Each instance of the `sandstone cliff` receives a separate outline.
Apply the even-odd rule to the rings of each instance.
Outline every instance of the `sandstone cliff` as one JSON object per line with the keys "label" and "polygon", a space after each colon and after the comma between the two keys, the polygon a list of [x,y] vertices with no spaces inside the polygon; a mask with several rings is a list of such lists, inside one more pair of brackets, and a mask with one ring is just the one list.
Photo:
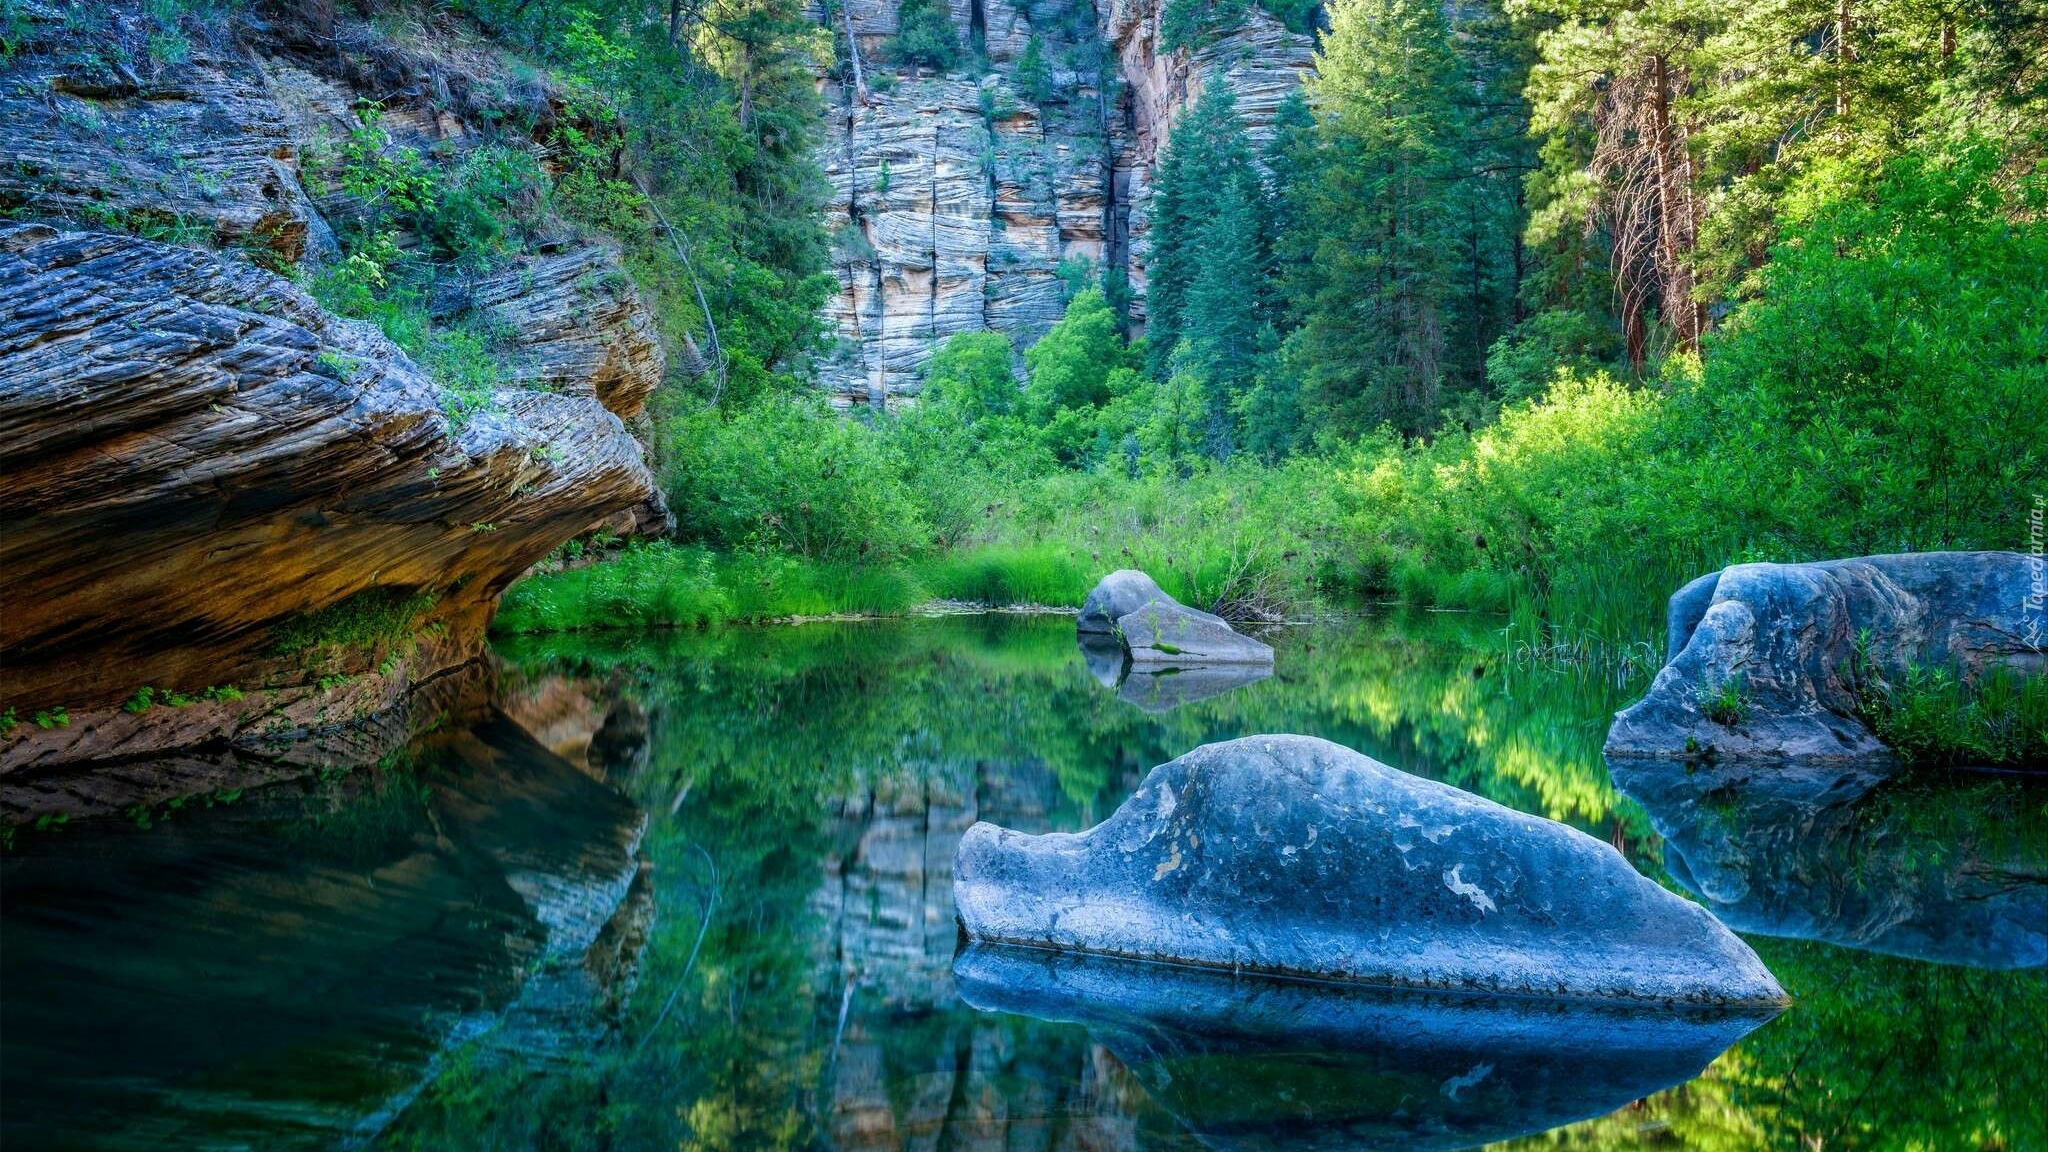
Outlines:
{"label": "sandstone cliff", "polygon": [[[458,397],[372,326],[334,316],[285,276],[333,258],[329,219],[345,218],[349,201],[308,155],[358,125],[359,84],[377,85],[394,146],[427,142],[456,157],[481,138],[465,115],[489,86],[452,69],[490,70],[456,48],[410,55],[361,25],[336,32],[349,50],[309,60],[263,40],[196,44],[188,57],[135,72],[73,50],[61,20],[30,5],[30,37],[0,73],[0,209],[17,222],[0,229],[0,554],[8,608],[0,622],[0,773],[19,774],[173,748],[234,746],[286,757],[297,740],[394,714],[421,685],[474,659],[499,593],[563,540],[603,527],[621,536],[665,529],[669,517],[630,426],[667,369],[655,325],[612,249],[556,224],[489,268],[440,277],[429,311],[489,334],[495,379]],[[545,86],[498,87],[499,98],[532,103],[527,120],[545,125],[553,111]],[[116,11],[109,36],[133,32]]]}
{"label": "sandstone cliff", "polygon": [[[1056,7],[983,0],[952,4],[962,43],[985,42],[992,74],[915,77],[892,71],[885,58],[887,36],[895,30],[894,0],[855,0],[848,13],[868,71],[880,74],[863,103],[851,82],[827,84],[829,128],[821,157],[835,192],[829,217],[841,290],[827,308],[838,342],[821,373],[840,404],[886,406],[918,392],[923,364],[943,341],[962,332],[1003,331],[1023,350],[1057,322],[1065,304],[1061,274],[1121,269],[1132,287],[1132,321],[1142,331],[1147,202],[1154,168],[1174,120],[1212,81],[1229,84],[1255,143],[1267,140],[1273,114],[1313,63],[1312,41],[1255,8],[1241,27],[1196,52],[1164,53],[1158,46],[1164,0],[1099,0],[1079,23]],[[1016,84],[1015,63],[1034,34],[1041,40],[1054,91],[1043,103],[1033,103]],[[821,5],[812,13],[820,22],[835,18]]]}

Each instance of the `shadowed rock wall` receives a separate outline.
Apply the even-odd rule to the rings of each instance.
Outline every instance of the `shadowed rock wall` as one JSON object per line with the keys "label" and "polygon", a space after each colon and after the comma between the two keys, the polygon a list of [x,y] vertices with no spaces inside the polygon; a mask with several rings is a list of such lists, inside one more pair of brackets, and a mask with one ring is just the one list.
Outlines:
{"label": "shadowed rock wall", "polygon": [[[1101,0],[1080,16],[1046,5],[1019,7],[1000,0],[954,0],[952,18],[964,45],[983,35],[993,74],[915,75],[886,61],[887,39],[895,31],[895,0],[855,0],[849,13],[872,82],[864,103],[850,81],[827,83],[828,129],[820,157],[835,190],[828,214],[840,291],[826,307],[838,341],[820,373],[838,404],[885,407],[918,394],[923,365],[948,338],[961,333],[997,330],[1027,349],[1058,320],[1065,306],[1059,266],[1121,269],[1132,287],[1132,326],[1143,329],[1147,207],[1153,172],[1174,120],[1213,81],[1230,85],[1255,145],[1269,139],[1272,116],[1312,64],[1312,42],[1255,8],[1241,27],[1197,52],[1162,53],[1157,46],[1163,0]],[[1015,83],[1015,64],[1034,34],[1039,37],[1053,92],[1041,105]],[[811,14],[821,22],[840,19],[819,6]]]}

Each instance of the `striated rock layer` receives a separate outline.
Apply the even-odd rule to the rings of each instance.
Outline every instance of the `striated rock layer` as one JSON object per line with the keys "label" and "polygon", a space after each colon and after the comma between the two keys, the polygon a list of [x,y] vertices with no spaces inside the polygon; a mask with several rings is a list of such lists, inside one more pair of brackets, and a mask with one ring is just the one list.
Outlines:
{"label": "striated rock layer", "polygon": [[[363,672],[414,683],[473,657],[499,593],[560,541],[605,522],[628,532],[662,527],[668,518],[637,441],[595,397],[507,389],[465,423],[444,413],[442,391],[373,327],[332,317],[288,281],[238,260],[123,236],[12,225],[0,238],[0,566],[8,575],[8,610],[0,624],[0,695],[18,714],[65,707],[72,727],[19,724],[0,741],[0,768],[142,750],[150,730],[126,732],[116,747],[81,739],[96,714],[145,688],[195,695],[207,687],[292,688]],[[277,718],[274,693],[252,692],[211,720],[209,740],[236,739],[341,720],[334,715]],[[371,690],[356,715],[388,703]]]}
{"label": "striated rock layer", "polygon": [[[1063,264],[1070,278],[1120,270],[1132,288],[1131,320],[1143,330],[1146,215],[1153,171],[1174,121],[1210,82],[1229,85],[1255,145],[1269,138],[1273,114],[1313,64],[1312,41],[1254,7],[1241,26],[1197,52],[1162,53],[1157,45],[1165,0],[1122,0],[1095,8],[1093,22],[1002,0],[956,0],[951,10],[962,43],[983,42],[995,75],[890,73],[885,48],[896,27],[896,0],[855,0],[844,15],[821,5],[810,10],[819,23],[849,21],[872,81],[863,99],[848,78],[827,85],[828,125],[819,157],[834,188],[828,215],[840,292],[826,307],[839,346],[821,364],[821,376],[839,403],[884,407],[918,394],[924,362],[952,335],[988,330],[1008,334],[1021,351],[1041,337],[1064,312]],[[1039,38],[1052,89],[1037,103],[1015,83],[1015,64],[1032,38]]]}

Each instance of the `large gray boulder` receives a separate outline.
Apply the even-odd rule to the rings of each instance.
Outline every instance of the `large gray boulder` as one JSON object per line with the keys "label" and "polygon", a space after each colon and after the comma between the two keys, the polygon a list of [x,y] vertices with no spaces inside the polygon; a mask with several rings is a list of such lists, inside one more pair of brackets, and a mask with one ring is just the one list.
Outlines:
{"label": "large gray boulder", "polygon": [[981,823],[964,835],[954,866],[956,908],[967,936],[980,940],[1206,966],[1424,988],[1712,1004],[1781,1002],[1785,995],[1754,953],[1701,909],[1640,876],[1613,848],[1580,832],[1405,773],[1322,739],[1277,734],[1207,745],[1156,769],[1109,820],[1082,834],[1025,835]]}
{"label": "large gray boulder", "polygon": [[1610,731],[1606,751],[1613,757],[1769,759],[1884,765],[1891,753],[1858,714],[1869,671],[1858,667],[1865,656],[1884,679],[1900,676],[1913,666],[1947,666],[1969,677],[2001,664],[2028,675],[2041,673],[2048,621],[2033,588],[2035,561],[2018,553],[1950,552],[1867,557],[1805,564],[1744,564],[1697,578],[1670,598],[1667,662],[1645,699],[1620,713]]}

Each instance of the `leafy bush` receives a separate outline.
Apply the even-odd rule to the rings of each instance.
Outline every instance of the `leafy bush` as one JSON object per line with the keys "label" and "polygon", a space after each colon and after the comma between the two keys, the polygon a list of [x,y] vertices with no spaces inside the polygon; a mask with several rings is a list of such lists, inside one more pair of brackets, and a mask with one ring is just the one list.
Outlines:
{"label": "leafy bush", "polygon": [[1873,171],[1844,165],[1817,174],[1760,277],[1761,296],[1738,311],[1723,334],[1709,341],[1702,368],[1673,397],[1674,435],[1661,447],[1675,470],[1689,456],[1703,461],[1695,489],[1676,500],[1710,498],[1752,543],[1787,558],[1929,549],[2013,547],[2033,492],[2042,491],[2048,423],[2048,292],[2048,179],[2037,177],[2012,194],[2000,192],[1999,154],[1977,145],[1947,155],[1906,154]]}
{"label": "leafy bush", "polygon": [[733,411],[706,410],[677,416],[665,426],[667,465],[664,478],[685,537],[766,553],[779,552],[817,561],[891,560],[909,553],[926,538],[925,525],[899,479],[899,463],[888,440],[865,424],[838,416],[819,400],[771,399]]}
{"label": "leafy bush", "polygon": [[960,49],[958,37],[951,21],[949,8],[937,0],[903,0],[897,11],[897,33],[890,43],[890,55],[900,63],[926,67],[942,72],[951,69],[957,63]]}
{"label": "leafy bush", "polygon": [[1858,696],[1858,713],[1907,765],[1954,766],[2048,766],[2048,675],[2025,676],[2010,667],[1995,667],[1973,679],[1965,679],[1949,667],[1916,665],[1889,674],[1872,658],[1868,635],[1859,636],[1848,677]]}

